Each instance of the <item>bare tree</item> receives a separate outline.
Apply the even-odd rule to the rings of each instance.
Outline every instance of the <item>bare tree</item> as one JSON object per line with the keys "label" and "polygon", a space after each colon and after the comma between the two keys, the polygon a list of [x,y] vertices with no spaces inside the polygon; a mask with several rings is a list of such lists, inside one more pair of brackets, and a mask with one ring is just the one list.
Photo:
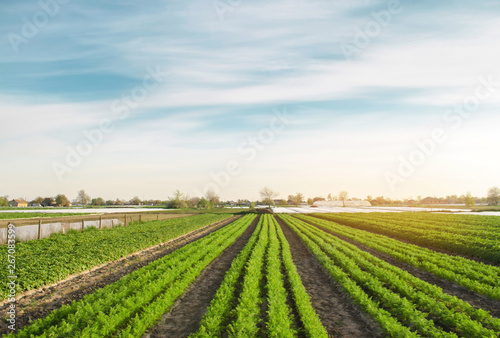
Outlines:
{"label": "bare tree", "polygon": [[91,202],[91,200],[90,196],[86,194],[85,190],[80,190],[79,192],[78,190],[76,201],[78,204],[87,205]]}
{"label": "bare tree", "polygon": [[293,205],[297,205],[301,204],[304,199],[304,195],[300,193],[296,193],[296,195],[289,195],[289,197],[288,198]]}
{"label": "bare tree", "polygon": [[498,205],[500,202],[500,188],[498,187],[493,187],[488,190],[488,194],[487,199],[489,204],[492,205]]}
{"label": "bare tree", "polygon": [[341,191],[339,194],[339,200],[342,201],[343,205],[344,208],[345,206],[345,202],[348,198],[348,192],[346,191]]}
{"label": "bare tree", "polygon": [[268,187],[264,187],[260,192],[260,195],[263,201],[270,207],[274,204],[274,198],[275,198],[280,195],[279,194],[279,193],[272,190]]}
{"label": "bare tree", "polygon": [[220,198],[216,193],[214,190],[211,189],[206,192],[205,198],[214,206],[218,205],[220,202]]}
{"label": "bare tree", "polygon": [[192,197],[187,200],[187,203],[190,208],[194,208],[197,207],[197,206],[201,199],[198,197]]}

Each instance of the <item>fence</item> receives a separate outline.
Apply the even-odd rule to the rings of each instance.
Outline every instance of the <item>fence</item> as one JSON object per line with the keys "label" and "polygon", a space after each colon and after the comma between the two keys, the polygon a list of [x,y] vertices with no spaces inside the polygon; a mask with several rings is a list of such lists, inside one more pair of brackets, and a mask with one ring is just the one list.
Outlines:
{"label": "fence", "polygon": [[7,244],[7,228],[8,224],[14,224],[16,228],[16,241],[25,241],[49,237],[51,234],[60,232],[66,233],[70,230],[76,230],[81,231],[90,227],[94,227],[99,229],[108,228],[112,228],[116,226],[127,226],[134,222],[141,222],[157,220],[162,220],[190,216],[189,214],[146,213],[142,214],[134,214],[128,213],[126,214],[114,214],[90,215],[42,218],[4,220],[0,220],[0,245]]}

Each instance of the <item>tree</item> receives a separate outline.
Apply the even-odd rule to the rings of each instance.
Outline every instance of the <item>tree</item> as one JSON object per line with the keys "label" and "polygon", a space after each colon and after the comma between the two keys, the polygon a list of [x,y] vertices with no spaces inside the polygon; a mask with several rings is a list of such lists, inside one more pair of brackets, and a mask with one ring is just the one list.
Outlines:
{"label": "tree", "polygon": [[327,199],[328,201],[332,201],[333,199],[331,193],[329,193]]}
{"label": "tree", "polygon": [[107,200],[106,203],[106,205],[111,206],[111,205],[115,205],[115,201],[111,200]]}
{"label": "tree", "polygon": [[91,201],[91,200],[90,196],[86,194],[85,190],[80,190],[79,192],[78,190],[76,201],[77,204],[86,205],[90,203]]}
{"label": "tree", "polygon": [[[58,194],[55,199],[55,201],[57,205],[65,207],[70,206],[70,202],[68,198],[63,194]],[[42,200],[43,202],[43,199]]]}
{"label": "tree", "polygon": [[251,202],[250,205],[250,209],[254,209],[256,207],[257,203],[255,202]]}
{"label": "tree", "polygon": [[468,207],[475,206],[475,199],[472,197],[471,192],[467,192],[464,199],[465,205]]}
{"label": "tree", "polygon": [[310,206],[314,204],[314,200],[312,198],[308,198],[307,202],[308,206],[309,204]]}
{"label": "tree", "polygon": [[103,198],[99,197],[97,198],[95,198],[91,200],[91,204],[95,206],[98,206],[105,205],[105,202]]}
{"label": "tree", "polygon": [[296,195],[289,195],[288,199],[290,200],[291,204],[296,205],[297,205],[301,204],[304,199],[304,195],[300,193],[296,193]]}
{"label": "tree", "polygon": [[313,203],[319,201],[325,201],[325,198],[321,197],[314,197],[313,199]]}
{"label": "tree", "polygon": [[211,205],[209,201],[203,197],[199,200],[199,201],[197,205],[198,208],[203,209],[210,209],[211,207]]}
{"label": "tree", "polygon": [[38,197],[31,201],[30,204],[41,204],[41,203],[43,200],[43,198],[39,196]]}
{"label": "tree", "polygon": [[187,202],[187,203],[190,208],[194,208],[198,206],[198,205],[201,200],[199,197],[194,197],[190,198]]}
{"label": "tree", "polygon": [[344,208],[345,206],[345,202],[348,198],[348,192],[346,191],[341,191],[339,194],[339,200],[342,201],[343,205]]}
{"label": "tree", "polygon": [[128,202],[132,205],[141,205],[141,201],[142,202],[140,198],[137,196],[134,197]]}
{"label": "tree", "polygon": [[178,190],[177,189],[174,193],[174,196],[169,198],[169,202],[167,206],[170,208],[178,209],[181,208],[186,208],[187,206],[187,204],[184,199],[185,197],[185,195]]}
{"label": "tree", "polygon": [[220,198],[216,193],[214,190],[211,189],[206,192],[205,197],[211,204],[213,206],[215,206],[219,204],[220,202]]}
{"label": "tree", "polygon": [[274,204],[274,198],[278,197],[279,195],[279,193],[272,190],[268,187],[264,187],[260,192],[260,195],[263,201],[270,207]]}
{"label": "tree", "polygon": [[49,197],[46,198],[45,197],[41,203],[42,206],[47,207],[47,206],[50,207],[55,205],[56,203],[54,199],[55,198]]}
{"label": "tree", "polygon": [[115,202],[115,205],[123,205],[124,203],[124,201],[119,199],[118,197]]}
{"label": "tree", "polygon": [[488,190],[487,200],[490,205],[498,205],[500,202],[500,188],[496,187],[493,187]]}
{"label": "tree", "polygon": [[371,202],[373,199],[372,195],[368,195],[366,199],[366,201],[367,201]]}
{"label": "tree", "polygon": [[9,206],[8,194],[4,196],[0,197],[0,206]]}

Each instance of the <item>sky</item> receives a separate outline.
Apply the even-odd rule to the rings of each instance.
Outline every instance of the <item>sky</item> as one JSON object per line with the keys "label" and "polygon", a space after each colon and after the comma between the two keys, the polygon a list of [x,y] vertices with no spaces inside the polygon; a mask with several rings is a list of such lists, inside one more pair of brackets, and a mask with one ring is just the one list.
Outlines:
{"label": "sky", "polygon": [[300,191],[307,197],[334,195],[344,189],[353,197],[380,196],[406,198],[470,193],[485,197],[489,187],[500,186],[500,160],[497,149],[500,142],[500,44],[500,1],[397,1],[259,0],[147,1],[100,1],[96,3],[65,0],[45,0],[25,2],[4,1],[0,6],[0,194],[31,199],[63,193],[73,200],[82,188],[92,197],[166,199],[177,189],[192,196],[200,196],[212,188],[224,199],[259,199],[259,191],[267,185],[283,198]]}

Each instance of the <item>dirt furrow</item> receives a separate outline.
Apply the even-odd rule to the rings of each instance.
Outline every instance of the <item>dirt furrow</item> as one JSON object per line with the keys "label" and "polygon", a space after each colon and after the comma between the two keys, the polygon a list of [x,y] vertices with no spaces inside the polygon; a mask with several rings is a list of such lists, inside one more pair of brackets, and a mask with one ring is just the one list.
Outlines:
{"label": "dirt furrow", "polygon": [[223,281],[226,273],[229,269],[233,261],[247,243],[256,228],[259,218],[258,216],[243,234],[229,247],[218,257],[213,261],[209,265],[183,295],[175,302],[170,311],[166,313],[156,326],[147,332],[143,338],[158,337],[187,337],[192,333],[197,331],[202,318],[206,312],[212,300]]}
{"label": "dirt furrow", "polygon": [[[18,311],[16,321],[16,329],[18,330],[36,320],[44,317],[54,310],[58,309],[64,305],[81,299],[86,295],[115,282],[124,276],[131,273],[152,262],[165,256],[181,247],[197,240],[233,222],[242,216],[234,216],[230,218],[193,231],[169,241],[132,254],[121,259],[107,263],[87,271],[73,275],[64,280],[57,283],[27,292],[16,300],[16,307]],[[3,320],[0,324],[0,334],[11,332]],[[5,302],[0,307],[0,313],[5,314],[10,303]]]}
{"label": "dirt furrow", "polygon": [[277,218],[288,242],[289,242],[293,260],[304,285],[311,298],[313,307],[318,314],[329,335],[333,337],[382,337],[383,335],[379,326],[369,315],[362,311],[352,299],[337,282],[333,280],[306,246],[301,240],[281,219]]}

